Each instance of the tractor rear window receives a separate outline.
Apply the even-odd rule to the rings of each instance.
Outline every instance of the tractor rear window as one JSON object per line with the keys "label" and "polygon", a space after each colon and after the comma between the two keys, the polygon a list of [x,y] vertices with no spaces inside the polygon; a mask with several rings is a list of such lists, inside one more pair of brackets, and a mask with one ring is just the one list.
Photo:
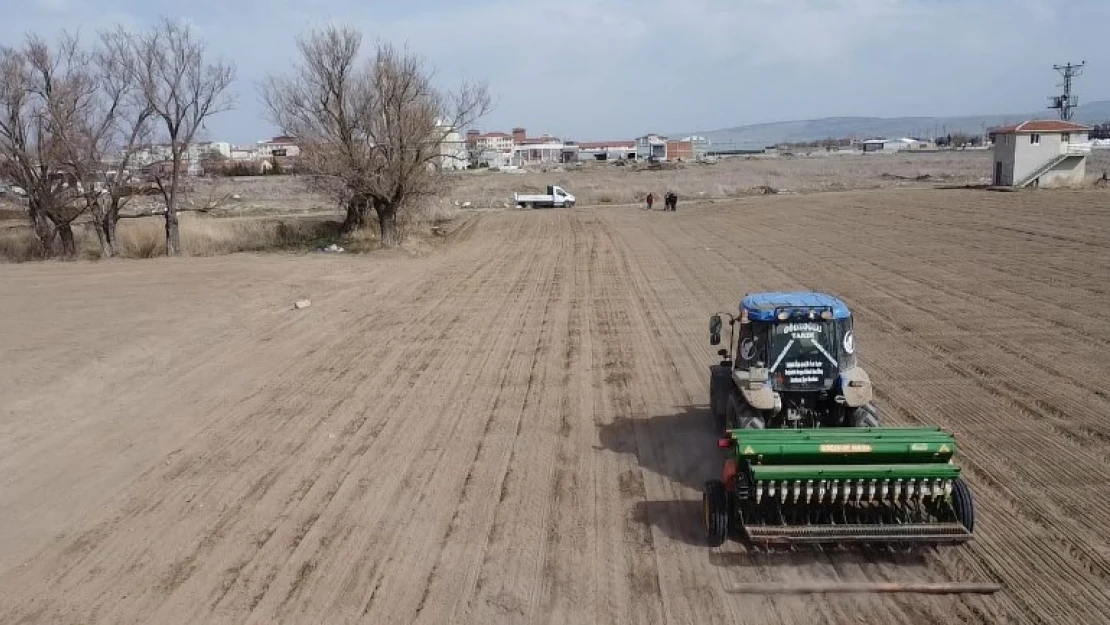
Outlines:
{"label": "tractor rear window", "polygon": [[837,371],[835,326],[833,322],[825,321],[809,322],[781,323],[774,327],[771,344],[772,364],[770,369],[775,378],[790,386],[804,386],[823,385],[826,380],[835,377]]}

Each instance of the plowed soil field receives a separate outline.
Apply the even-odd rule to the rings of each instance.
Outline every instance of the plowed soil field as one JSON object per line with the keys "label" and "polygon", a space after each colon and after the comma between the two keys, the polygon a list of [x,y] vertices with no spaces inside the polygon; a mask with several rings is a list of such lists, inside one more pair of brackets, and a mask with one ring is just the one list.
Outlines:
{"label": "plowed soil field", "polygon": [[[1110,623],[1110,200],[1105,191],[1004,193],[916,190],[771,197],[650,212],[632,207],[483,213],[467,216],[441,246],[421,256],[260,256],[0,266],[0,623],[290,623],[636,623],[821,624],[1042,623]],[[735,308],[744,291],[796,289],[832,291],[854,307],[860,358],[878,388],[877,402],[888,424],[938,424],[954,430],[978,512],[975,540],[965,545],[917,554],[839,553],[750,554],[737,542],[712,550],[701,543],[700,488],[720,467],[708,413],[708,315]],[[761,582],[773,587],[805,581],[1001,582],[1004,591],[987,596],[859,595],[753,595],[728,592],[738,583]],[[293,311],[293,301],[308,297],[312,307]]]}

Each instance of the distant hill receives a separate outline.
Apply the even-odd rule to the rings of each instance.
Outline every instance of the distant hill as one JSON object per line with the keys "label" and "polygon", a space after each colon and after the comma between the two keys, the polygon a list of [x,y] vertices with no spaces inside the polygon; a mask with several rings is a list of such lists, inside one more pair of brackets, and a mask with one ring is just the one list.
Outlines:
{"label": "distant hill", "polygon": [[[835,117],[807,120],[762,123],[723,129],[698,131],[677,136],[696,134],[709,138],[712,144],[769,145],[778,143],[814,141],[832,137],[836,138],[853,137],[861,139],[880,137],[892,138],[914,136],[932,137],[935,130],[938,134],[962,132],[969,134],[981,133],[983,129],[1034,118],[1056,119],[1056,111],[1046,110],[1029,113],[950,117],[905,117],[891,118],[869,117]],[[1110,100],[1081,105],[1074,112],[1073,121],[1091,124],[1110,122]]]}

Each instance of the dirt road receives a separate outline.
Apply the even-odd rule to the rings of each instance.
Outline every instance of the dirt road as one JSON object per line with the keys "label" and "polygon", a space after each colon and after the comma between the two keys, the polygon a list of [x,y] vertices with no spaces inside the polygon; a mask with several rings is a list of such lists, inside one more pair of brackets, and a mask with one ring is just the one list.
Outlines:
{"label": "dirt road", "polygon": [[[87,264],[0,265],[0,623],[784,623],[1106,623],[1110,594],[1110,419],[1110,285],[1110,217],[1105,194],[908,191],[769,198],[651,213],[634,208],[485,213],[471,217],[442,248],[422,257],[245,256]],[[701,545],[700,487],[719,468],[707,414],[708,314],[734,309],[745,290],[804,288],[836,292],[855,308],[857,341],[889,424],[936,423],[955,430],[978,507],[977,537],[966,546],[924,555],[750,554],[734,542],[714,551]],[[726,592],[734,583],[826,581],[998,581],[1001,594],[961,598],[890,595],[758,596]],[[313,306],[294,312],[292,302],[306,296]]]}

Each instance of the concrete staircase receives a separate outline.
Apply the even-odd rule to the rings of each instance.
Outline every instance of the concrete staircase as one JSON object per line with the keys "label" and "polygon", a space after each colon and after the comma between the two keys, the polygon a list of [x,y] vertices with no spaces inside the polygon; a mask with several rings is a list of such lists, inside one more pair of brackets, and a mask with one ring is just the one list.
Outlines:
{"label": "concrete staircase", "polygon": [[1072,153],[1064,153],[1054,157],[1039,167],[1030,174],[1013,185],[1014,188],[1024,188],[1031,184],[1047,172],[1069,159],[1083,159],[1084,155]]}

